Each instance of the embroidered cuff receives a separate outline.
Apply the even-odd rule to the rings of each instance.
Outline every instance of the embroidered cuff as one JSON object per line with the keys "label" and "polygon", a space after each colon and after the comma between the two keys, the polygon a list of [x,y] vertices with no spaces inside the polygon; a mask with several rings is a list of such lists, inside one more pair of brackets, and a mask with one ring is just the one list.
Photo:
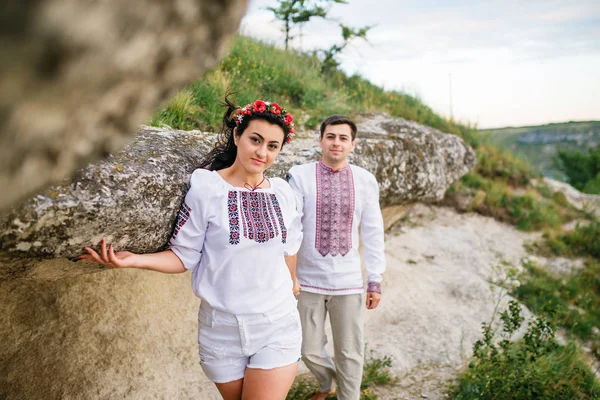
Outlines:
{"label": "embroidered cuff", "polygon": [[381,284],[377,282],[368,282],[367,291],[368,292],[373,292],[382,294],[381,293]]}

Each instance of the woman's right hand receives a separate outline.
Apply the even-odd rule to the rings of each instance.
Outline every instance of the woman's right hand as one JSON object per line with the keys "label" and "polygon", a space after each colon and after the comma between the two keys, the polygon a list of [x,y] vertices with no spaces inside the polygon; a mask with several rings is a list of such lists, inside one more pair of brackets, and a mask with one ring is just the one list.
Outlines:
{"label": "woman's right hand", "polygon": [[296,298],[299,295],[302,288],[297,279],[293,279],[293,293]]}
{"label": "woman's right hand", "polygon": [[97,252],[91,248],[87,247],[84,249],[86,253],[82,254],[78,258],[98,263],[106,266],[110,268],[127,268],[136,267],[135,262],[136,254],[126,251],[115,252],[112,245],[106,246],[106,242],[103,238],[100,243],[100,252]]}

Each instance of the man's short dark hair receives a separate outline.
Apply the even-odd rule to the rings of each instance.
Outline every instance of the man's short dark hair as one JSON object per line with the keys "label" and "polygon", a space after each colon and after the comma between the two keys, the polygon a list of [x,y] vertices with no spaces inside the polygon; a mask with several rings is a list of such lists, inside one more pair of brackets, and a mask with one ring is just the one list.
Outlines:
{"label": "man's short dark hair", "polygon": [[340,125],[345,124],[350,126],[352,134],[352,140],[355,140],[357,135],[357,128],[355,123],[347,117],[342,115],[332,115],[323,121],[320,126],[320,138],[324,138],[323,137],[325,130],[328,125]]}

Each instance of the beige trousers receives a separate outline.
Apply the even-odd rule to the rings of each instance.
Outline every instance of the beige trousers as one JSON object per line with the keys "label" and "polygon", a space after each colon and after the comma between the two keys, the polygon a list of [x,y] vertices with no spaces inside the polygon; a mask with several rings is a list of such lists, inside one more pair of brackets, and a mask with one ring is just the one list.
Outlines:
{"label": "beige trousers", "polygon": [[[301,291],[298,300],[298,308],[300,315],[303,337],[301,352],[304,362],[320,383],[320,392],[327,392],[333,388],[335,379],[337,383],[337,399],[342,400],[359,400],[364,358],[363,324],[364,300],[364,294],[338,295],[324,295]],[[334,348],[334,361],[328,354],[325,348],[327,341],[325,330],[326,317],[328,313],[331,323]]]}

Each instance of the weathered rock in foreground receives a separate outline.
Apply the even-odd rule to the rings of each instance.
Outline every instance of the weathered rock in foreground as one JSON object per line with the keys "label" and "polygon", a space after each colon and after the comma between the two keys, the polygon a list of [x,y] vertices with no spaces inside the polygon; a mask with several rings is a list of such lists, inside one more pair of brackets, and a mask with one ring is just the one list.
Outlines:
{"label": "weathered rock in foreground", "polygon": [[[127,249],[134,252],[154,252],[164,247],[169,237],[180,204],[186,191],[189,176],[214,141],[216,135],[197,131],[173,131],[144,127],[134,142],[123,151],[78,172],[71,181],[38,194],[0,221],[1,255],[7,258],[56,257],[76,257],[85,246],[95,246],[101,238],[106,238],[118,249]],[[374,173],[380,183],[382,206],[388,206],[410,202],[439,200],[448,186],[475,165],[475,152],[458,137],[397,118],[376,114],[359,125],[359,141],[351,158],[353,162]],[[283,177],[292,165],[318,159],[317,135],[299,138],[285,148],[269,175]]]}
{"label": "weathered rock in foreground", "polygon": [[51,183],[59,181],[91,161],[121,149],[138,127],[172,94],[216,64],[236,32],[246,6],[246,0],[185,0],[171,1],[149,0],[106,0],[99,2],[71,0],[40,0],[36,1],[10,1],[2,8],[0,38],[0,188],[0,214],[18,201]]}
{"label": "weathered rock in foreground", "polygon": [[[0,282],[0,338],[0,399],[7,400],[212,400],[221,399],[213,385],[204,375],[198,362],[197,343],[197,318],[199,299],[194,296],[190,286],[190,274],[169,275],[139,270],[107,270],[97,273],[72,276],[73,267],[84,268],[84,263],[74,264],[63,259],[46,260],[35,267],[35,274],[25,279]],[[63,277],[56,280],[56,273],[64,271]]]}

